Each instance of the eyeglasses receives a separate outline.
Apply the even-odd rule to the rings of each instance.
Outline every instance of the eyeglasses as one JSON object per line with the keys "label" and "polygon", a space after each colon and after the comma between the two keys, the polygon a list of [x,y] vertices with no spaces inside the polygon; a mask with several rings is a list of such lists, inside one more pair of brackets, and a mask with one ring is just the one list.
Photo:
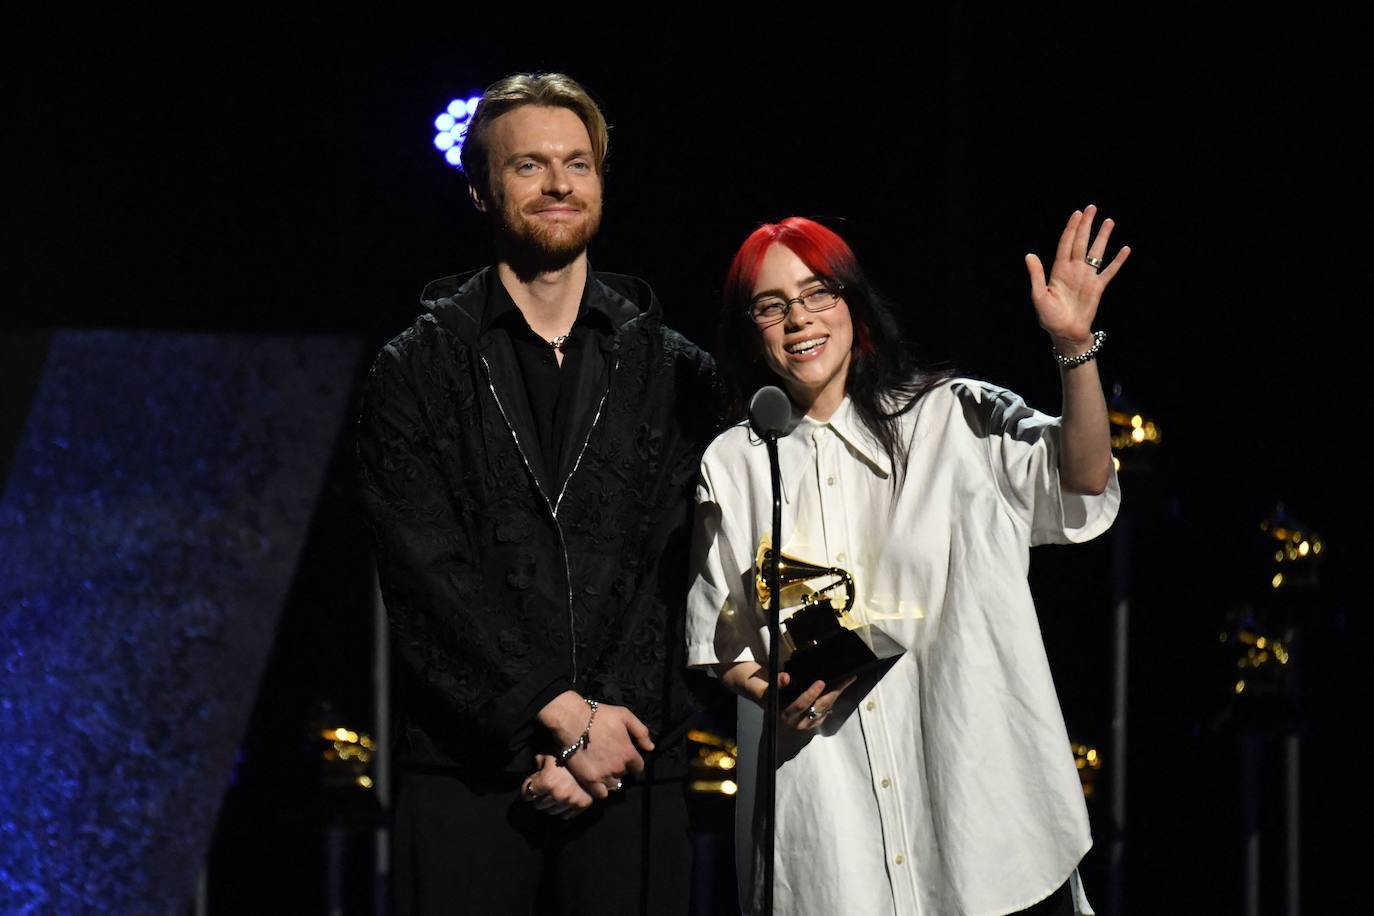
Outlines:
{"label": "eyeglasses", "polygon": [[790,299],[778,296],[768,296],[755,301],[748,306],[747,313],[759,328],[766,328],[782,321],[790,314],[793,303],[798,303],[808,312],[814,313],[824,311],[836,306],[844,287],[837,283],[833,287],[822,285],[804,291],[800,296]]}

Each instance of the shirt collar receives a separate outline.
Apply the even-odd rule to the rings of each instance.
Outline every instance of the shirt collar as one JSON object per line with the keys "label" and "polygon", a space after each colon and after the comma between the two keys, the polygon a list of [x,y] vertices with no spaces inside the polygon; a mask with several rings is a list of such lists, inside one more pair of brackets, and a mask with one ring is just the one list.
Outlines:
{"label": "shirt collar", "polygon": [[[516,322],[517,327],[524,322],[524,317],[500,278],[499,272],[492,268],[487,289],[487,299],[480,325],[480,333],[484,333],[497,323]],[[575,324],[591,319],[598,328],[609,330],[615,326],[614,308],[601,284],[595,282],[589,265]]]}
{"label": "shirt collar", "polygon": [[796,500],[801,481],[814,458],[816,437],[835,434],[846,447],[880,477],[887,478],[892,474],[892,464],[886,453],[865,427],[846,396],[837,410],[827,421],[818,421],[808,416],[799,416],[794,413],[794,427],[779,443],[779,464],[783,482],[784,497],[789,504]]}

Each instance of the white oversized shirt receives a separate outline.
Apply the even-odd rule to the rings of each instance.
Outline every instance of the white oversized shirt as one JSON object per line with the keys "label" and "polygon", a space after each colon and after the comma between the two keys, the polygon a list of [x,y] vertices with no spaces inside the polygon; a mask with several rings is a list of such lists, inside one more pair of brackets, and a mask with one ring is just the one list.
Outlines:
{"label": "white oversized shirt", "polygon": [[[1091,844],[1087,813],[1027,583],[1030,545],[1085,541],[1108,529],[1120,501],[1115,474],[1101,497],[1062,493],[1058,477],[1059,421],[1032,410],[1014,393],[977,381],[955,379],[928,392],[901,420],[901,437],[909,446],[906,473],[893,488],[891,464],[846,401],[826,423],[803,417],[778,446],[783,485],[782,552],[803,560],[847,568],[857,580],[853,616],[882,630],[905,651],[849,688],[817,730],[781,733],[777,789],[775,912],[791,914],[917,914],[923,916],[1008,913],[1036,904],[1072,877],[1079,912],[1090,913],[1074,870]],[[755,552],[771,523],[772,501],[766,448],[743,423],[724,432],[704,453],[699,487],[696,561],[687,619],[689,665],[767,658],[767,625],[753,587]],[[739,703],[740,760],[737,835],[742,900],[759,899],[751,848],[762,711],[750,701]]]}

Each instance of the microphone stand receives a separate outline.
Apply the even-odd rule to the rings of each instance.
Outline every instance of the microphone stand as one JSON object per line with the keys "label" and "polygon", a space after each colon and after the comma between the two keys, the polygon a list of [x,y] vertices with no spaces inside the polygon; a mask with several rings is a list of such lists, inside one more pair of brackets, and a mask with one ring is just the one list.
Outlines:
{"label": "microphone stand", "polygon": [[780,616],[781,597],[780,568],[782,533],[782,500],[778,445],[779,436],[787,431],[792,413],[792,406],[785,392],[776,386],[766,386],[757,391],[749,403],[750,425],[766,446],[769,461],[772,498],[771,538],[772,558],[767,570],[760,570],[766,576],[770,593],[769,607],[765,609],[768,619],[768,688],[766,692],[761,777],[755,784],[762,797],[758,802],[767,815],[761,837],[755,836],[756,847],[763,860],[763,885],[762,914],[772,916],[774,899],[776,795],[780,709],[779,686],[781,633]]}
{"label": "microphone stand", "polygon": [[770,593],[768,616],[769,647],[767,704],[765,714],[762,793],[764,809],[768,814],[762,842],[764,876],[763,915],[772,916],[773,910],[776,798],[776,777],[778,757],[778,734],[780,719],[780,705],[778,679],[780,668],[780,602],[781,598],[780,575],[781,537],[781,480],[776,431],[768,431],[763,438],[769,457],[772,492],[772,558],[766,571]]}

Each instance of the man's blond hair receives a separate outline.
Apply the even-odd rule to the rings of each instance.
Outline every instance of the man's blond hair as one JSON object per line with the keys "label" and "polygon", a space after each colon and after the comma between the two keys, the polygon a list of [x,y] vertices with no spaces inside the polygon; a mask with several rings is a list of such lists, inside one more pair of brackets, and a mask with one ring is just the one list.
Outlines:
{"label": "man's blond hair", "polygon": [[534,105],[567,108],[577,115],[586,128],[591,141],[594,166],[598,175],[602,175],[609,144],[608,127],[600,108],[585,89],[573,79],[561,73],[517,73],[501,79],[486,90],[470,120],[461,155],[461,166],[470,183],[480,196],[486,197],[488,192],[489,168],[487,134],[493,122],[502,115],[525,105]]}

